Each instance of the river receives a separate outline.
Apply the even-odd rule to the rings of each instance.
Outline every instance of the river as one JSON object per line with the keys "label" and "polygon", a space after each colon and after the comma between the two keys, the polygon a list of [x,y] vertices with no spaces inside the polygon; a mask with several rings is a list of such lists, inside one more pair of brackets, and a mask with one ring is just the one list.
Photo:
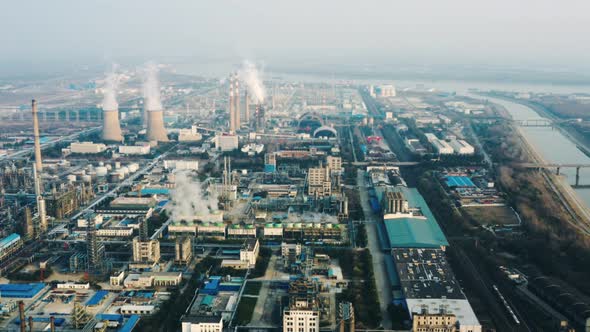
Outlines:
{"label": "river", "polygon": [[[577,148],[576,144],[571,141],[559,130],[548,127],[523,127],[522,130],[528,141],[532,144],[535,149],[547,162],[564,163],[575,163],[590,164],[590,158]],[[495,98],[485,98],[489,101],[503,106],[511,115],[515,120],[542,119],[544,118],[528,106],[506,100]],[[575,190],[581,199],[585,202],[587,206],[590,206],[590,189],[586,188],[576,188]],[[567,179],[568,183],[575,184],[575,169],[562,169],[560,173]],[[580,171],[580,184],[590,184],[590,169],[582,168]],[[476,98],[478,96],[470,96]]]}

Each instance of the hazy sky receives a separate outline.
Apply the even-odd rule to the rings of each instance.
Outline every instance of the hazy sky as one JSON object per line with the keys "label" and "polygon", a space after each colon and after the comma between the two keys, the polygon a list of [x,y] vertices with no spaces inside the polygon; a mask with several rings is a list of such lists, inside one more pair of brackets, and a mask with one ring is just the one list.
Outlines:
{"label": "hazy sky", "polygon": [[0,68],[14,62],[81,61],[88,59],[101,59],[114,62],[123,57],[138,57],[152,59],[169,56],[182,56],[200,58],[247,58],[279,63],[301,59],[328,62],[344,59],[362,64],[377,61],[425,64],[465,63],[482,65],[584,67],[590,56],[590,2],[586,0],[428,0],[293,0],[207,0],[90,0],[13,1],[2,0],[0,8]]}

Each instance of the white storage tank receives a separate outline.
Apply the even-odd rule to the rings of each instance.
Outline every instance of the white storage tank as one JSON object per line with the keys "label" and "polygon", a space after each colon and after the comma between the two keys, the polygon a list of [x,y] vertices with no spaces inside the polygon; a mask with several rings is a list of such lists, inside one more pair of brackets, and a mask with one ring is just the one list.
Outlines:
{"label": "white storage tank", "polygon": [[139,165],[136,163],[132,163],[127,166],[129,170],[129,172],[134,173],[139,169]]}
{"label": "white storage tank", "polygon": [[129,173],[129,169],[125,166],[124,166],[121,168],[120,169],[126,177]]}
{"label": "white storage tank", "polygon": [[105,166],[109,172],[110,171],[112,170],[112,165],[108,164]]}
{"label": "white storage tank", "polygon": [[115,164],[115,169],[117,169],[121,168],[121,163],[118,161],[116,161]]}
{"label": "white storage tank", "polygon": [[70,175],[66,175],[68,176],[66,177],[69,182],[75,182],[77,178],[76,175],[72,174],[68,174]]}
{"label": "white storage tank", "polygon": [[95,172],[96,170],[96,175],[99,177],[105,177],[107,175],[108,171],[107,167],[103,166],[98,166],[100,167],[96,167]]}
{"label": "white storage tank", "polygon": [[92,179],[90,175],[83,175],[81,178],[83,182],[87,182],[87,183],[91,182]]}

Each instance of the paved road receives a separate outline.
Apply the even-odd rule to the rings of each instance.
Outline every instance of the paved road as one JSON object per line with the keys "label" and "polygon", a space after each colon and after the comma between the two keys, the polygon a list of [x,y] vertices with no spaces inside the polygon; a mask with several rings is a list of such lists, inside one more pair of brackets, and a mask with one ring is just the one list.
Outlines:
{"label": "paved road", "polygon": [[[67,136],[61,137],[47,143],[41,144],[41,149],[43,150],[47,148],[52,147],[61,142],[64,141],[77,139],[80,135],[87,134],[97,131],[103,127],[92,127],[94,128],[84,129],[83,131]],[[33,147],[23,149],[9,155],[4,156],[0,157],[0,161],[4,160],[17,159],[33,153]]]}
{"label": "paved road", "polygon": [[386,329],[390,329],[392,325],[387,309],[388,305],[392,302],[392,290],[389,276],[388,278],[386,267],[386,254],[382,251],[378,233],[378,218],[373,214],[368,202],[368,193],[366,187],[364,172],[360,170],[357,173],[357,183],[360,193],[360,198],[365,217],[365,223],[368,239],[368,247],[372,255],[374,272],[382,317],[382,327]]}

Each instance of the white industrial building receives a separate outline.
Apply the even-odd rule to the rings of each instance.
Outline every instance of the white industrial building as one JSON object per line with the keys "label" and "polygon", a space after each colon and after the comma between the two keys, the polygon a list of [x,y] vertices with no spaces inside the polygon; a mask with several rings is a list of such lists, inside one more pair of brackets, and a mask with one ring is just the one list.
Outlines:
{"label": "white industrial building", "polygon": [[394,86],[392,85],[380,85],[375,88],[378,97],[395,97],[396,95],[396,90]]}
{"label": "white industrial building", "polygon": [[283,311],[283,332],[319,332],[320,324],[320,314],[319,310],[311,309],[300,309],[294,308]]}
{"label": "white industrial building", "polygon": [[190,315],[182,319],[182,332],[222,332],[223,328],[223,320],[221,315],[202,315],[194,316]]}
{"label": "white industrial building", "polygon": [[450,141],[450,144],[456,154],[467,155],[473,155],[475,152],[475,148],[464,140],[459,140],[455,139]]}
{"label": "white industrial building", "polygon": [[459,329],[456,331],[463,332],[482,332],[482,327],[467,299],[433,299],[429,298],[427,299],[406,299],[407,306],[410,310],[410,314],[412,315],[419,310],[428,312],[430,314],[450,314],[455,316],[459,325]]}
{"label": "white industrial building", "polygon": [[179,132],[178,140],[181,142],[194,142],[199,141],[203,138],[201,134],[197,132],[197,126],[193,126],[189,129],[180,129]]}
{"label": "white industrial building", "polygon": [[199,166],[199,161],[197,160],[164,160],[164,168],[166,169],[181,170],[198,170]]}
{"label": "white industrial building", "polygon": [[100,237],[131,237],[133,234],[133,229],[129,227],[105,227],[107,228],[102,228],[97,230],[96,234]]}
{"label": "white industrial building", "polygon": [[451,154],[455,153],[453,148],[450,144],[445,141],[438,138],[433,134],[431,133],[426,133],[425,135],[430,144],[432,145],[436,153],[443,155],[447,154]]}
{"label": "white industrial building", "polygon": [[101,143],[85,142],[75,142],[70,144],[69,150],[73,153],[86,154],[95,154],[103,152],[107,149],[106,145]]}
{"label": "white industrial building", "polygon": [[143,143],[145,144],[131,146],[121,145],[119,147],[119,152],[120,154],[133,155],[146,155],[150,153],[151,149],[149,143]]}
{"label": "white industrial building", "polygon": [[217,135],[214,140],[215,140],[215,148],[216,150],[225,151],[232,151],[238,148],[239,141],[238,140],[238,136],[234,135]]}

